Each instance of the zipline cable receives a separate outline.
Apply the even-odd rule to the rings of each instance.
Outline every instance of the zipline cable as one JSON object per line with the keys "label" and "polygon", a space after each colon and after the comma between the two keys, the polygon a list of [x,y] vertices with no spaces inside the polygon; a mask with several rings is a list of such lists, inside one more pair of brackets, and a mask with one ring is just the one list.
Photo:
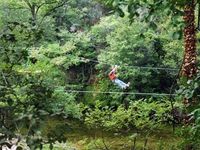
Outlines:
{"label": "zipline cable", "polygon": [[[154,96],[176,96],[179,94],[174,94],[160,93],[147,93],[133,92],[121,92],[111,91],[107,92],[99,91],[91,91],[77,90],[64,90],[65,92],[74,93],[87,93],[102,94],[120,94],[125,95],[123,94],[130,95],[139,95]],[[58,91],[62,91],[60,90],[55,90]]]}
{"label": "zipline cable", "polygon": [[[171,68],[157,67],[142,66],[136,66],[122,65],[124,66],[134,68],[144,69],[155,70],[163,70],[167,71],[165,70],[172,71],[177,71],[180,69],[176,68]],[[107,65],[111,65],[111,64],[103,62],[102,62],[95,60],[82,57],[78,57],[80,58],[82,62],[92,62],[99,63]]]}
{"label": "zipline cable", "polygon": [[[168,97],[177,96],[181,94],[177,94],[163,93],[148,93],[132,92],[122,92],[110,91],[106,92],[100,91],[93,91],[77,90],[54,90],[57,91],[62,91],[70,93],[86,93],[101,94],[118,94],[125,95],[123,94],[128,95],[139,95],[154,96],[160,97],[165,96],[170,96]],[[199,96],[200,96],[200,95],[196,95]]]}

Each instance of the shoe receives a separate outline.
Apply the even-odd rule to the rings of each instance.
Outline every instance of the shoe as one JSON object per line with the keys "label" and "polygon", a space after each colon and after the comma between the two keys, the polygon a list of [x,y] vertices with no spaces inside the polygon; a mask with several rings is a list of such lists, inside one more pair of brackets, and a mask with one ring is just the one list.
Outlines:
{"label": "shoe", "polygon": [[130,84],[130,82],[128,82],[125,87],[121,88],[124,90],[128,88]]}
{"label": "shoe", "polygon": [[126,87],[129,87],[130,86],[130,82],[128,82]]}

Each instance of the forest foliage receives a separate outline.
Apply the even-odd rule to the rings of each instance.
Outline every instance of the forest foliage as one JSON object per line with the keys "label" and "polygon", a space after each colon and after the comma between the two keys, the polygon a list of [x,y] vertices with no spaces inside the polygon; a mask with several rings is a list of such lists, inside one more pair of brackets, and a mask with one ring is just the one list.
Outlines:
{"label": "forest foliage", "polygon": [[[187,110],[181,101],[183,96],[194,101],[199,101],[199,74],[192,80],[177,82],[180,68],[182,64],[184,48],[182,34],[183,23],[181,19],[181,1],[178,7],[172,2],[169,6],[173,7],[174,12],[170,7],[161,7],[160,0],[154,4],[152,0],[138,1],[126,4],[120,1],[66,0],[10,0],[6,1],[0,0],[0,7],[0,92],[0,145],[8,138],[20,136],[31,149],[41,148],[48,143],[51,150],[55,141],[66,142],[66,138],[63,134],[63,128],[71,128],[67,122],[79,121],[89,128],[99,129],[116,132],[135,129],[139,131],[144,130],[148,134],[165,125],[183,125],[183,116]],[[126,82],[130,81],[130,88],[125,92],[142,93],[178,93],[174,98],[140,95],[132,95],[116,93],[112,94],[100,94],[95,91],[107,92],[123,92],[109,80],[108,75],[112,65],[119,65],[118,76]],[[198,103],[195,108],[189,111],[194,117],[194,123],[183,129],[182,135],[185,139],[186,145],[199,146],[199,134],[200,130],[199,123],[200,116]],[[44,137],[40,130],[48,117],[53,117],[66,121],[65,125],[58,125],[55,130],[49,130]],[[155,7],[156,15],[147,6],[143,9],[145,2]],[[94,91],[94,93],[80,93],[71,91]],[[200,37],[198,33],[196,38]]]}

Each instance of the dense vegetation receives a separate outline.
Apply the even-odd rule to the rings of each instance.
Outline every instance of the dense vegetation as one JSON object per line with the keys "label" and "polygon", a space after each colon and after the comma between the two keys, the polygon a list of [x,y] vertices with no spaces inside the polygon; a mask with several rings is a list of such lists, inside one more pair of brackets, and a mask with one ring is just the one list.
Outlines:
{"label": "dense vegetation", "polygon": [[[83,131],[78,134],[94,131],[98,136],[92,140],[83,139],[75,149],[145,149],[172,149],[198,150],[200,146],[200,107],[199,103],[200,83],[200,75],[196,68],[200,65],[195,61],[199,59],[199,40],[200,36],[198,32],[189,32],[187,22],[183,22],[183,7],[191,6],[188,1],[146,0],[124,1],[116,0],[6,0],[0,0],[0,125],[0,150],[6,145],[10,147],[15,144],[22,149],[70,149],[70,131]],[[113,65],[119,65],[118,74],[120,79],[131,83],[129,88],[125,90],[119,88],[109,80],[108,75]],[[103,133],[111,134],[115,136],[124,135],[120,137],[126,146],[106,143]],[[167,135],[175,141],[170,141],[167,146],[163,139]],[[151,144],[151,138],[157,137],[157,146]],[[21,139],[13,144],[8,143],[10,139]],[[190,8],[197,14],[196,6]],[[199,1],[194,2],[199,5]],[[62,142],[66,144],[64,148]],[[196,16],[196,20],[200,19]]]}

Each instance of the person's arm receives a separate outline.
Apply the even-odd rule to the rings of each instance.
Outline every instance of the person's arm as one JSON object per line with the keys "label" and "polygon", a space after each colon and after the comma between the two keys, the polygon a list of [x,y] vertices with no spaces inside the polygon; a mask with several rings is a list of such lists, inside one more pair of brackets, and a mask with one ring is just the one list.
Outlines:
{"label": "person's arm", "polygon": [[112,70],[109,72],[109,76],[110,75],[116,71]]}
{"label": "person's arm", "polygon": [[116,72],[116,70],[118,66],[116,64],[115,67],[110,71],[109,75]]}

